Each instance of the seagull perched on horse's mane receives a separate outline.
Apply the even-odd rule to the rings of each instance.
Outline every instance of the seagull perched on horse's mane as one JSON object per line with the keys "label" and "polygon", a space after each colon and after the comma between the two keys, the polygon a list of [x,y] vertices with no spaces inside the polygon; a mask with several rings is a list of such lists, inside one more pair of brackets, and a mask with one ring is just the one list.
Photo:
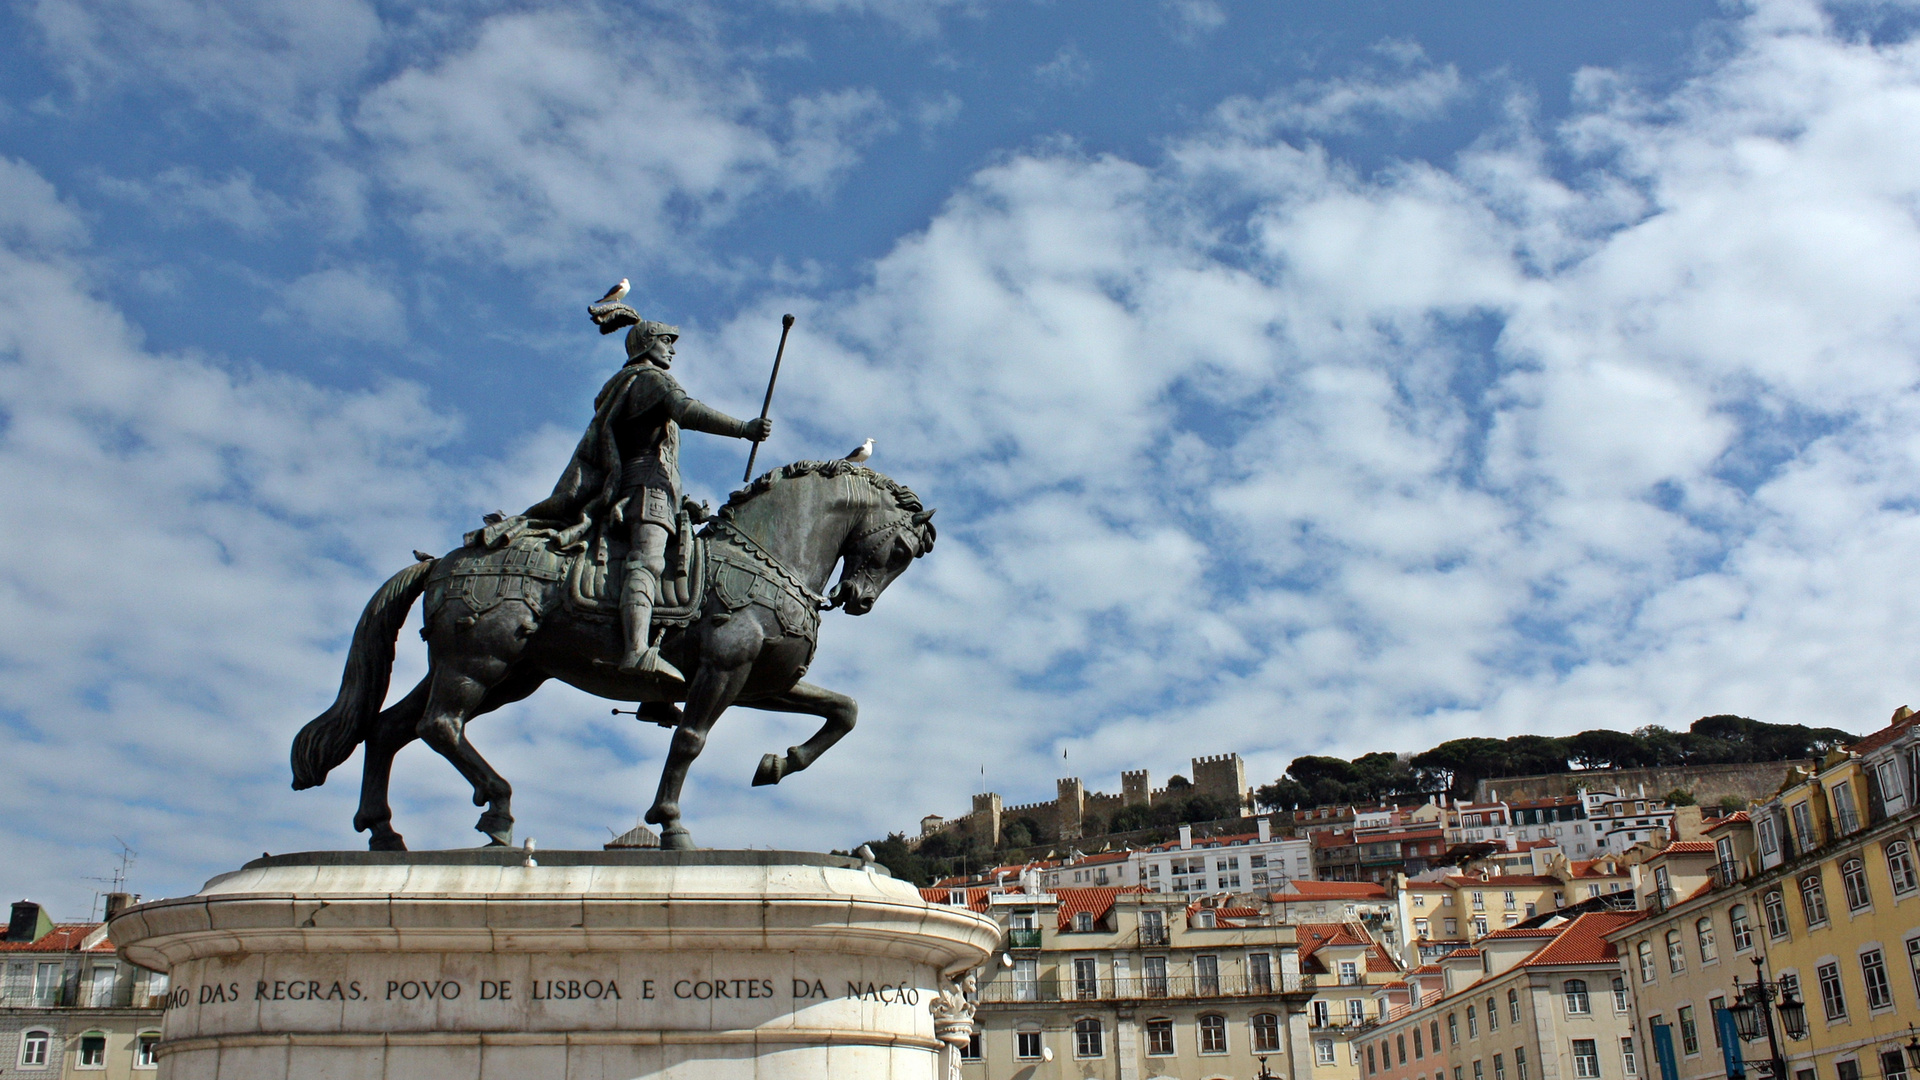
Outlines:
{"label": "seagull perched on horse's mane", "polygon": [[598,301],[595,306],[619,302],[628,294],[630,287],[629,279],[623,278],[615,285]]}
{"label": "seagull perched on horse's mane", "polygon": [[869,459],[872,455],[875,440],[870,436],[859,446],[845,456],[846,460],[857,463],[863,462]]}

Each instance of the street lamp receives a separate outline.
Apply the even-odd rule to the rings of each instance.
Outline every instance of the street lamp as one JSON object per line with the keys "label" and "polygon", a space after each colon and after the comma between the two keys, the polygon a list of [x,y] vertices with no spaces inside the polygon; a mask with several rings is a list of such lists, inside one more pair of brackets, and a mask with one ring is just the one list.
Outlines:
{"label": "street lamp", "polygon": [[[1784,1031],[1791,1040],[1800,1041],[1807,1036],[1804,1004],[1794,995],[1792,982],[1785,980],[1769,981],[1764,976],[1762,957],[1751,958],[1755,968],[1755,981],[1743,986],[1736,977],[1734,983],[1737,1004],[1726,1009],[1733,1015],[1737,1031],[1743,1041],[1754,1041],[1763,1035],[1768,1039],[1770,1058],[1765,1062],[1772,1080],[1786,1080],[1786,1063],[1779,1046],[1773,1014],[1778,1009],[1778,1029]],[[1909,1054],[1920,1053],[1919,1048]]]}
{"label": "street lamp", "polygon": [[1269,1071],[1267,1065],[1267,1058],[1264,1054],[1257,1058],[1260,1066],[1260,1072],[1253,1080],[1278,1080],[1280,1079]]}
{"label": "street lamp", "polygon": [[1920,1071],[1920,1037],[1915,1037],[1915,1027],[1912,1023],[1908,1024],[1910,1040],[1905,1049],[1909,1064],[1913,1070]]}

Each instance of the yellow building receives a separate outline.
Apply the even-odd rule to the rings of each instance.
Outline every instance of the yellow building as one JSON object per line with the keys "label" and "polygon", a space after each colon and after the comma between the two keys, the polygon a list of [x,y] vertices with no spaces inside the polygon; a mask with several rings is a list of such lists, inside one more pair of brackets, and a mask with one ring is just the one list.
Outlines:
{"label": "yellow building", "polygon": [[[1620,950],[1644,1037],[1657,1022],[1673,1031],[1678,1080],[1725,1076],[1713,1020],[1715,1008],[1739,1002],[1735,983],[1751,984],[1757,969],[1805,1003],[1805,1038],[1795,1041],[1776,1031],[1792,1080],[1907,1080],[1908,1023],[1920,1020],[1920,879],[1915,859],[1920,738],[1915,715],[1902,709],[1889,727],[1824,758],[1814,770],[1793,769],[1776,795],[1706,829],[1706,841],[1650,859],[1641,869],[1649,918],[1612,935]],[[1767,1058],[1769,1043],[1762,1037],[1741,1050],[1748,1062]]]}
{"label": "yellow building", "polygon": [[1297,925],[1301,971],[1312,980],[1313,996],[1307,1007],[1311,1073],[1299,1073],[1303,1080],[1359,1080],[1358,1054],[1351,1040],[1388,1016],[1390,988],[1403,985],[1401,970],[1385,946],[1374,940],[1364,924],[1354,923],[1303,923]]}

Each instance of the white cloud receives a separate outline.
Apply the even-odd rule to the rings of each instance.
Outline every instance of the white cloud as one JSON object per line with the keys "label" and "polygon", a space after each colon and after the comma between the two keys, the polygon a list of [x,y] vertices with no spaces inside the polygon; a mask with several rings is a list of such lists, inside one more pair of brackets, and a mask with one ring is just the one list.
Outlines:
{"label": "white cloud", "polygon": [[288,213],[287,203],[272,192],[261,190],[250,172],[239,168],[218,179],[210,178],[190,166],[174,166],[163,170],[147,182],[104,176],[97,185],[108,195],[141,206],[162,221],[175,226],[213,222],[227,226],[244,235],[256,237],[269,233]]}
{"label": "white cloud", "polygon": [[406,311],[391,287],[365,268],[329,268],[305,275],[281,289],[285,310],[295,314],[309,327],[324,334],[388,345],[402,344],[407,338]]}
{"label": "white cloud", "polygon": [[1070,44],[1061,47],[1052,58],[1034,69],[1035,78],[1044,84],[1063,89],[1072,89],[1086,86],[1092,81],[1093,73],[1092,65],[1075,45]]}
{"label": "white cloud", "polygon": [[654,259],[676,261],[692,230],[727,220],[744,199],[770,191],[822,192],[854,161],[858,146],[889,123],[880,102],[871,91],[853,89],[772,101],[707,42],[660,25],[637,40],[609,18],[571,10],[495,15],[478,27],[466,49],[403,72],[365,96],[356,123],[375,145],[378,175],[406,202],[409,226],[426,241],[522,266],[546,263],[586,248],[610,245]]}
{"label": "white cloud", "polygon": [[1455,66],[1432,67],[1416,43],[1389,40],[1374,49],[1394,65],[1389,71],[1367,70],[1351,75],[1325,80],[1304,80],[1260,99],[1237,97],[1226,102],[1218,109],[1220,122],[1240,135],[1254,138],[1274,133],[1329,134],[1355,131],[1371,122],[1409,123],[1437,119],[1466,91]]}

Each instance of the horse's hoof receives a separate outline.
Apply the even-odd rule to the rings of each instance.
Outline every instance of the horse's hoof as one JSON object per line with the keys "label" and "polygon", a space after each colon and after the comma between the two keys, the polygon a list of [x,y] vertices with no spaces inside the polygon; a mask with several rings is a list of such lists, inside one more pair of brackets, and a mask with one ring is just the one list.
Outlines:
{"label": "horse's hoof", "polygon": [[674,825],[663,829],[660,839],[662,849],[669,850],[695,850],[690,831],[680,825]]}
{"label": "horse's hoof", "polygon": [[764,786],[777,784],[786,773],[786,758],[769,753],[763,755],[752,781],[752,786]]}
{"label": "horse's hoof", "polygon": [[374,836],[369,839],[369,851],[407,851],[408,849],[401,834],[394,831],[385,836]]}
{"label": "horse's hoof", "polygon": [[657,805],[649,809],[644,816],[643,820],[648,824],[661,825],[667,823],[670,818],[677,819],[678,815],[677,805]]}

